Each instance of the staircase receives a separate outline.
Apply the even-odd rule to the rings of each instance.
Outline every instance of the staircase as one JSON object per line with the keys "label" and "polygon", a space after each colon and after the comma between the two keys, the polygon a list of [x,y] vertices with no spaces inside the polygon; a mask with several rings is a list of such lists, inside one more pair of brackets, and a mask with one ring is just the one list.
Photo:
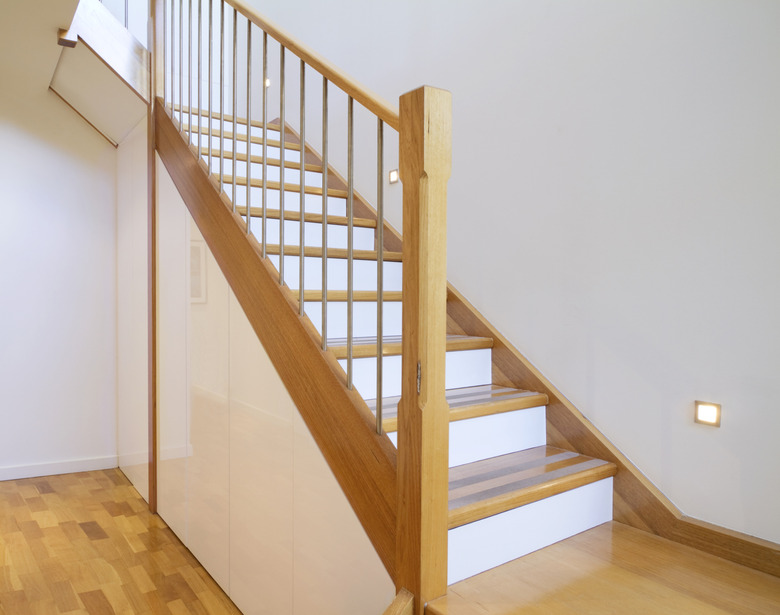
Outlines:
{"label": "staircase", "polygon": [[[492,383],[492,338],[451,333],[446,340],[446,398],[450,408],[449,447],[449,515],[448,584],[457,582],[612,519],[612,480],[616,465],[548,445],[545,410],[547,395]],[[326,217],[322,205],[322,159],[309,144],[306,149],[303,215],[300,210],[300,179],[301,149],[297,134],[287,127],[283,143],[278,119],[266,125],[266,180],[263,176],[263,125],[253,120],[248,156],[246,119],[209,120],[194,110],[191,126],[189,109],[184,109],[182,135],[210,168],[214,184],[221,184],[229,197],[235,188],[236,209],[259,243],[265,226],[266,253],[278,272],[284,246],[284,282],[296,299],[300,297],[300,251],[301,223],[304,237],[304,312],[321,336],[323,327],[323,294],[327,293],[327,348],[347,372],[348,350],[347,256],[348,248],[347,190],[337,179],[329,185]],[[353,287],[352,370],[353,384],[374,414],[381,403],[383,430],[397,444],[397,412],[401,393],[402,269],[401,252],[384,250],[382,352],[383,372],[382,400],[377,400],[377,216],[369,214],[352,220],[354,271]],[[251,159],[251,183],[257,194],[266,189],[266,210],[254,203],[246,212],[247,158]],[[327,288],[322,287],[323,237],[327,238]],[[356,197],[361,211],[372,212],[374,207]],[[281,158],[285,161],[285,183],[280,186]],[[338,178],[340,169],[328,167],[329,178]],[[285,195],[280,209],[280,187]],[[236,148],[235,174],[233,167],[234,144]]]}

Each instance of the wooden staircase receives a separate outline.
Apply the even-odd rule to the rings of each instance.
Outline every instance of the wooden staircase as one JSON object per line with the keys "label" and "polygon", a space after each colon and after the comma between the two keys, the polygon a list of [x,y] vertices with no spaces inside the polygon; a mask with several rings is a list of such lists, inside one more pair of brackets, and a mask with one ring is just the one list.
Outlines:
{"label": "wooden staircase", "polygon": [[[545,407],[548,395],[492,382],[492,336],[468,335],[454,328],[447,338],[447,402],[450,406],[449,549],[449,579],[450,584],[612,519],[612,477],[617,471],[615,464],[547,445]],[[306,240],[303,252],[307,278],[303,310],[321,333],[323,289],[309,287],[309,274],[322,268],[322,161],[310,145],[306,147],[304,193],[318,198],[306,201],[304,214],[299,210],[301,147],[295,132],[287,130],[282,151],[279,121],[267,125],[267,182],[262,178],[262,124],[254,121],[249,132],[245,121],[238,117],[235,142],[232,116],[222,129],[213,117],[210,126],[182,126],[193,153],[199,153],[207,165],[211,155],[212,183],[245,204],[247,159],[251,160],[251,186],[267,190],[268,202],[263,220],[263,208],[254,204],[249,210],[251,232],[259,241],[265,224],[266,254],[278,270],[280,253],[280,220],[284,218],[285,236],[285,283],[292,300],[299,300],[299,226],[303,221]],[[369,271],[376,270],[377,219],[372,206],[356,195],[355,210],[361,214],[353,220],[356,261],[372,262],[367,274],[356,272],[352,355],[355,367],[355,385],[373,413],[381,402],[384,430],[396,444],[397,410],[400,398],[401,310],[400,270],[402,257],[398,232],[386,225],[384,261],[396,270],[385,277],[384,305],[387,315],[382,342],[385,371],[383,400],[377,401],[375,369],[378,346],[376,334],[376,280]],[[337,169],[329,168],[327,227],[329,265],[337,272],[346,260],[346,191]],[[344,367],[348,355],[345,313],[347,294],[339,274],[330,277],[327,291],[329,322],[327,349]],[[236,146],[236,177],[229,167],[219,176],[219,158],[232,166],[234,142]],[[243,203],[234,209],[246,222],[248,209]],[[285,161],[285,183],[279,179],[282,156]],[[247,154],[247,141],[253,144]]]}

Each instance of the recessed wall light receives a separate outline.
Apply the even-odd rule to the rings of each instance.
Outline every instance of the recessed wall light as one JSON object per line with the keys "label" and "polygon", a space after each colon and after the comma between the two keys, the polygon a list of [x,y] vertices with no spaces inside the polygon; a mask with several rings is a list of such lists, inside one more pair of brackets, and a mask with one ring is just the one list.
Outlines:
{"label": "recessed wall light", "polygon": [[695,415],[694,419],[696,423],[703,424],[716,427],[720,427],[721,421],[721,405],[709,402],[695,401]]}
{"label": "recessed wall light", "polygon": [[389,171],[389,183],[392,184],[397,183],[399,180],[399,173],[398,169],[394,169]]}
{"label": "recessed wall light", "polygon": [[271,83],[271,82],[270,78],[266,78],[265,82],[265,86],[266,88],[270,87]]}

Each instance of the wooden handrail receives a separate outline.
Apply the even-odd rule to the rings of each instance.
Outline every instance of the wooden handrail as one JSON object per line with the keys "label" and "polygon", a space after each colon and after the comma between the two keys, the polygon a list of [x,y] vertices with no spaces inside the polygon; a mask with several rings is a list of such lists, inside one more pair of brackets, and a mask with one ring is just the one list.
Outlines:
{"label": "wooden handrail", "polygon": [[240,0],[226,0],[226,3],[234,7],[237,11],[302,60],[386,123],[397,131],[400,127],[399,114],[398,109],[378,95],[369,90],[318,54],[300,42],[266,18],[259,15],[250,7]]}
{"label": "wooden handrail", "polygon": [[412,615],[413,611],[414,595],[403,587],[397,594],[393,601],[384,612],[384,615]]}
{"label": "wooden handrail", "polygon": [[446,248],[446,189],[451,170],[451,96],[449,92],[424,86],[401,97],[400,173],[403,184],[403,319],[402,394],[398,409],[398,457],[397,570],[396,587],[407,587],[415,596],[414,614],[422,615],[425,602],[445,594],[447,586],[449,409],[445,391],[445,368],[447,311]]}

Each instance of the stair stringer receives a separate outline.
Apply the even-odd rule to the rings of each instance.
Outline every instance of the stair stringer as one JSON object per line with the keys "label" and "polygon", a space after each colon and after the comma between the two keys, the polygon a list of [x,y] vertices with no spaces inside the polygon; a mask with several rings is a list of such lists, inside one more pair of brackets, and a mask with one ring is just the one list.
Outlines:
{"label": "stair stringer", "polygon": [[654,485],[568,400],[472,305],[450,284],[448,290],[448,333],[493,337],[493,384],[536,391],[548,395],[547,416],[547,436],[548,444],[614,463],[618,469],[614,478],[613,517],[617,521],[761,571],[780,577],[780,545],[686,516]]}
{"label": "stair stringer", "polygon": [[347,389],[343,372],[334,355],[321,349],[319,335],[308,318],[300,317],[290,291],[278,284],[278,275],[268,259],[262,259],[260,246],[253,236],[247,236],[244,223],[225,195],[218,192],[217,183],[209,176],[206,164],[182,139],[176,126],[158,97],[155,107],[155,148],[254,330],[333,472],[390,576],[395,579],[396,517],[396,452],[388,436],[376,434],[374,417],[357,391]]}

